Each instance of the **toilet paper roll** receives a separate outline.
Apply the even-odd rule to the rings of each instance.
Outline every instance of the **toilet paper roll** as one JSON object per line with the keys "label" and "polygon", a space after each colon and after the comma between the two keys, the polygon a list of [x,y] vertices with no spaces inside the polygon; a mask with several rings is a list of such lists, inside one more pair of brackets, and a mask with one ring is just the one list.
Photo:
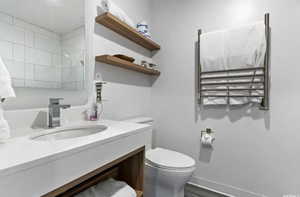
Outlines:
{"label": "toilet paper roll", "polygon": [[213,145],[213,141],[216,139],[211,135],[206,133],[202,135],[201,141],[202,145],[207,146],[212,146]]}

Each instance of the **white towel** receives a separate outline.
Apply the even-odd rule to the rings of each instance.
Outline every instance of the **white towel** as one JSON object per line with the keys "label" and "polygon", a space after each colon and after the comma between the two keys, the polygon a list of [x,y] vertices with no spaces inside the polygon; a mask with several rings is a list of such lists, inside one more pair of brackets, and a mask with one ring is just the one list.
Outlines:
{"label": "white towel", "polygon": [[0,58],[0,98],[7,98],[14,97],[16,96],[13,88],[12,87],[11,77],[1,57]]}
{"label": "white towel", "polygon": [[[200,61],[203,73],[205,71],[209,71],[224,70],[226,69],[225,54],[225,47],[224,49],[225,43],[224,44],[225,40],[224,41],[225,36],[225,32],[223,31],[215,31],[217,32],[212,32],[203,34],[200,39]],[[206,105],[226,105],[228,100],[224,97],[204,97],[203,100],[203,104]],[[208,88],[226,88],[226,86],[211,86]],[[216,95],[223,94],[225,93],[215,92],[210,92],[209,94],[218,94]],[[208,81],[205,82],[220,82],[219,80],[217,81],[212,80]],[[202,92],[203,95],[208,95],[208,94],[207,92]],[[215,75],[211,75],[211,74],[207,76],[218,76],[217,74]],[[206,86],[203,86],[203,90]]]}
{"label": "white towel", "polygon": [[226,69],[225,58],[225,39],[225,32],[223,31],[217,31],[215,32],[206,33],[202,35],[201,34],[200,43],[200,62],[202,67],[202,71],[209,71],[222,70]]}
{"label": "white towel", "polygon": [[124,182],[113,180],[115,179],[109,179],[98,184],[75,196],[78,197],[136,197],[137,195],[135,191],[129,186]]}
{"label": "white towel", "polygon": [[98,9],[99,13],[98,14],[100,15],[104,13],[108,12],[115,16],[122,21],[126,23],[132,27],[135,28],[135,25],[131,18],[119,7],[114,3],[110,0],[100,0],[100,1]]}
{"label": "white towel", "polygon": [[[266,49],[265,26],[263,21],[252,25],[243,26],[226,30],[203,34],[200,41],[200,62],[202,67],[202,71],[211,71],[233,69],[255,67],[263,67]],[[233,98],[235,97],[229,99],[229,104],[234,105],[240,105],[252,102],[257,103],[261,102],[262,98]],[[203,98],[203,105],[222,105],[227,104],[227,98],[211,97],[209,98]],[[229,88],[250,88],[250,85],[242,85],[236,86],[230,85]],[[255,91],[254,95],[262,94],[262,91]],[[208,82],[225,82],[218,80],[205,81]],[[228,88],[225,86],[211,87],[214,88]],[[254,74],[254,72],[240,73],[239,74]],[[254,85],[251,87],[264,87],[261,85]],[[234,92],[237,94],[247,94],[244,92]],[[261,71],[257,71],[256,74],[261,74]],[[250,81],[248,79],[238,81]],[[222,94],[219,92],[215,92],[214,94]],[[223,76],[228,74],[222,73]],[[208,75],[212,77],[216,75]],[[237,81],[235,80],[227,80],[230,81]]]}
{"label": "white towel", "polygon": [[[265,25],[263,21],[258,23],[239,27],[230,29],[225,31],[224,41],[225,45],[225,54],[226,64],[228,69],[246,68],[253,67],[263,67],[265,58],[266,48]],[[250,103],[261,103],[262,98],[251,98],[247,97],[241,98],[236,98],[232,97],[230,100],[230,105],[240,105]],[[262,95],[263,91],[253,91],[254,95]],[[250,88],[250,85],[239,85],[238,88]],[[243,72],[237,74],[254,74],[254,72]],[[256,86],[255,85],[251,87],[263,87],[262,85]],[[261,74],[261,71],[257,71],[256,74]],[[244,80],[249,81],[249,78]],[[258,79],[261,81],[262,77]],[[243,81],[242,79],[238,81]]]}
{"label": "white towel", "polygon": [[11,78],[9,73],[1,57],[0,58],[0,140],[6,139],[10,137],[10,129],[8,124],[4,117],[4,111],[2,107],[1,100],[2,99],[4,99],[16,96],[14,91],[12,87]]}
{"label": "white towel", "polygon": [[224,38],[225,48],[225,54],[227,69],[231,69],[253,67],[258,67],[263,65],[266,49],[265,27],[264,22],[260,22],[255,24],[243,26],[226,30]]}
{"label": "white towel", "polygon": [[10,129],[8,123],[4,118],[4,111],[2,107],[2,104],[0,104],[0,141],[10,138]]}

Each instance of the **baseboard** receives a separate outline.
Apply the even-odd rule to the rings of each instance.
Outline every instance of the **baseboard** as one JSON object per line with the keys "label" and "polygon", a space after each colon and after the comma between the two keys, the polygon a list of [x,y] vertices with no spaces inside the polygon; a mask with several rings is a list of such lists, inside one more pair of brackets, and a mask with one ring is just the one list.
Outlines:
{"label": "baseboard", "polygon": [[252,192],[239,188],[228,185],[223,184],[212,181],[197,177],[193,177],[190,182],[186,185],[185,192],[185,196],[188,197],[266,197],[266,196]]}
{"label": "baseboard", "polygon": [[205,188],[201,186],[193,184],[194,183],[187,183],[185,187],[185,197],[231,197],[231,196],[214,191],[208,188]]}

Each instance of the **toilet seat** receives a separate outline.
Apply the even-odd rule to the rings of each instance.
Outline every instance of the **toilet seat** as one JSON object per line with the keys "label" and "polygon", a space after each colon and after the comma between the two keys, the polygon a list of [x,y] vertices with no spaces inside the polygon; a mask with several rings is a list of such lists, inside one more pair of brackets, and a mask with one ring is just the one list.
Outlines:
{"label": "toilet seat", "polygon": [[151,166],[161,169],[178,171],[194,169],[195,163],[194,159],[184,154],[169,150],[161,148],[155,148],[157,149],[153,149],[146,152],[146,163],[150,165]]}

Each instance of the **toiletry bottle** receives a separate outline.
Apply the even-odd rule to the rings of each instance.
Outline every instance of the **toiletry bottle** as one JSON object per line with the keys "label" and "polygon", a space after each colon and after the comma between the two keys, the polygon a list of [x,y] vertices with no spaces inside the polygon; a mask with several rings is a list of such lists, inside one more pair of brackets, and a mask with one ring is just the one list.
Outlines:
{"label": "toiletry bottle", "polygon": [[102,90],[103,84],[106,82],[94,82],[94,85],[93,90],[95,95],[94,100],[91,107],[88,111],[88,120],[92,121],[96,121],[99,120],[103,110],[102,97]]}

